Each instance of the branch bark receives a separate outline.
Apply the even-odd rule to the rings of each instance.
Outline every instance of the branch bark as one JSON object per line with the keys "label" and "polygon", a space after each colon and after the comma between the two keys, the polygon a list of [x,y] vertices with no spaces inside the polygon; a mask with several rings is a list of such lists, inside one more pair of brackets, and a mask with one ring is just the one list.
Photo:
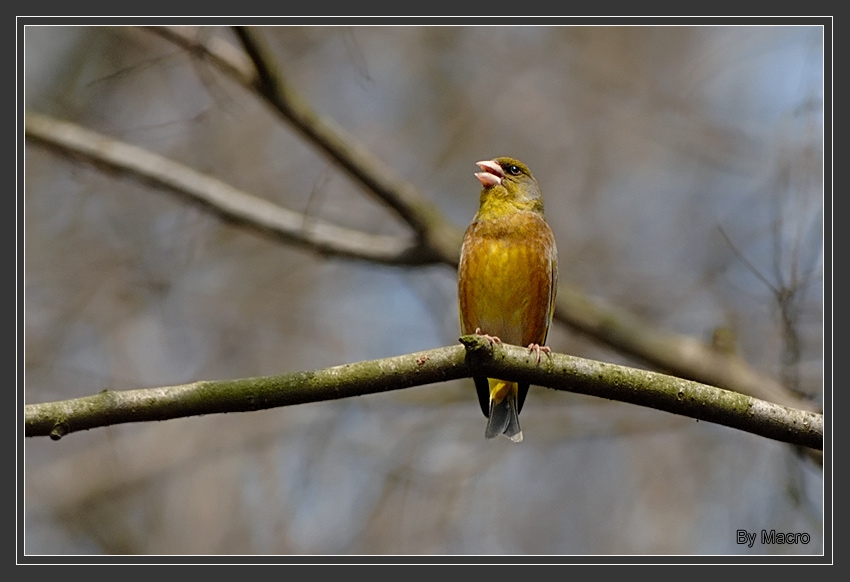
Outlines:
{"label": "branch bark", "polygon": [[795,409],[718,388],[657,373],[554,353],[543,356],[538,365],[534,353],[525,348],[503,344],[492,344],[482,336],[470,335],[460,338],[463,345],[446,347],[400,356],[284,375],[219,381],[201,381],[184,385],[128,391],[105,390],[93,396],[57,402],[25,405],[26,437],[49,436],[56,440],[69,433],[121,423],[161,420],[206,414],[249,411],[384,392],[479,375],[528,382],[558,390],[584,394],[631,403],[723,425],[769,438],[818,450],[823,449],[823,415]]}

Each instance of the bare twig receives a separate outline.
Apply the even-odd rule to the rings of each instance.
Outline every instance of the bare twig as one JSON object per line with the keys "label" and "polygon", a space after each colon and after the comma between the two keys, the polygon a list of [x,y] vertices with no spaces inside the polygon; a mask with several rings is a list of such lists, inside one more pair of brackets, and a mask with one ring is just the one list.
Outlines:
{"label": "bare twig", "polygon": [[[342,168],[370,194],[378,198],[406,222],[422,240],[423,246],[431,251],[437,260],[457,264],[461,234],[444,219],[437,208],[423,199],[413,186],[397,177],[394,173],[332,120],[320,116],[277,73],[277,66],[261,39],[249,30],[239,27],[234,29],[246,52],[240,53],[223,41],[208,45],[199,41],[193,29],[154,26],[151,30],[212,64],[233,79],[261,97],[278,114],[338,166]],[[246,64],[245,53],[250,58]]]}
{"label": "bare twig", "polygon": [[307,217],[236,189],[221,181],[151,152],[85,129],[75,124],[60,121],[32,112],[26,112],[25,131],[28,138],[67,154],[77,156],[97,165],[128,174],[192,199],[226,219],[246,225],[261,232],[312,248],[320,252],[382,263],[412,265],[432,262],[432,256],[413,241],[390,236],[371,234],[341,227],[313,217]]}
{"label": "bare twig", "polygon": [[386,166],[333,121],[318,115],[285,81],[279,73],[279,67],[261,37],[245,27],[234,27],[235,32],[255,67],[257,73],[253,85],[254,90],[305,137],[365,188],[397,213],[443,260],[457,263],[460,245],[460,232],[445,220],[438,208],[426,201],[412,185],[399,178]]}
{"label": "bare twig", "polygon": [[86,398],[26,406],[26,435],[59,438],[72,432],[121,423],[160,420],[214,413],[249,411],[370,394],[479,375],[492,376],[631,403],[720,424],[769,438],[820,450],[823,446],[823,418],[820,414],[789,408],[748,396],[666,375],[560,354],[550,354],[539,362],[528,349],[504,344],[494,344],[479,336],[471,335],[460,338],[463,345],[440,348],[401,356],[285,375],[220,381],[200,381],[185,385],[138,390],[119,391],[107,390]]}

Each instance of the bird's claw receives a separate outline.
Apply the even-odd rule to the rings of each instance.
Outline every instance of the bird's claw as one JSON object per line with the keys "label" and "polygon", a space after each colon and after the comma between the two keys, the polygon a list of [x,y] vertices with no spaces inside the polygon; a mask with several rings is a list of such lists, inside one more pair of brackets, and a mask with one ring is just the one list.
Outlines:
{"label": "bird's claw", "polygon": [[496,344],[500,344],[502,343],[501,339],[495,336],[490,336],[492,335],[482,333],[480,328],[476,328],[475,334],[480,336],[488,340],[491,345]]}
{"label": "bird's claw", "polygon": [[548,346],[541,346],[535,343],[531,343],[528,347],[529,352],[536,352],[536,365],[539,365],[541,358],[541,352],[545,352],[547,355],[551,355],[552,351]]}

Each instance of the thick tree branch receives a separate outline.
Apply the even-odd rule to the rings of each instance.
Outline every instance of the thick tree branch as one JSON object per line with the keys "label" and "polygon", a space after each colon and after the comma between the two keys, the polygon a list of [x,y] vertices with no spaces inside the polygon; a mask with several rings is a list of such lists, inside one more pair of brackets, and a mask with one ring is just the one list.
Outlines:
{"label": "thick tree branch", "polygon": [[114,424],[168,419],[205,414],[249,411],[370,394],[481,375],[528,382],[541,386],[636,404],[727,426],[769,438],[819,450],[823,447],[823,415],[794,409],[718,388],[652,372],[559,354],[544,355],[538,365],[534,353],[525,348],[492,343],[480,336],[470,335],[461,337],[462,346],[445,347],[391,358],[355,363],[319,370],[275,376],[219,381],[202,381],[179,386],[123,391],[106,390],[90,397],[26,406],[26,436],[51,436],[54,440],[73,432]]}

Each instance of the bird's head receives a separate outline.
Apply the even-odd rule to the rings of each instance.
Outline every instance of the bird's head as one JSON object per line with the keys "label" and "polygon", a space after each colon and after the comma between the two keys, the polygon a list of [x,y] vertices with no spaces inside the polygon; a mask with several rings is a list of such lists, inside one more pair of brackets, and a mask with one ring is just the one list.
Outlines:
{"label": "bird's head", "polygon": [[480,201],[481,209],[486,206],[502,207],[506,210],[511,207],[521,210],[543,211],[542,195],[538,183],[526,165],[515,159],[507,157],[500,157],[492,160],[476,162],[482,171],[474,174],[483,185]]}

